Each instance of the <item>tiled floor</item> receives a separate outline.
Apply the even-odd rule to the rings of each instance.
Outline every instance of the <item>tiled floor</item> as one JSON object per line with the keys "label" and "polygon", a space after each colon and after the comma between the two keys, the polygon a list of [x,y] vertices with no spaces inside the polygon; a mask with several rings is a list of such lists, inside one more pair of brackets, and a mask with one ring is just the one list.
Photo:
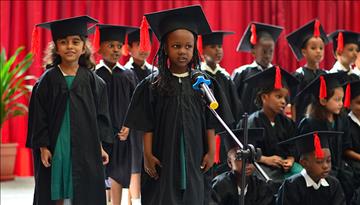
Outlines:
{"label": "tiled floor", "polygon": [[[1,192],[0,199],[0,204],[3,205],[32,205],[33,195],[34,184],[34,180],[31,176],[26,178],[17,178],[13,181],[9,181],[1,182],[0,185]],[[121,205],[127,205],[127,198],[123,198]],[[128,190],[126,189],[124,190],[123,191],[123,196],[127,196],[128,194]],[[111,205],[111,203],[108,204]]]}

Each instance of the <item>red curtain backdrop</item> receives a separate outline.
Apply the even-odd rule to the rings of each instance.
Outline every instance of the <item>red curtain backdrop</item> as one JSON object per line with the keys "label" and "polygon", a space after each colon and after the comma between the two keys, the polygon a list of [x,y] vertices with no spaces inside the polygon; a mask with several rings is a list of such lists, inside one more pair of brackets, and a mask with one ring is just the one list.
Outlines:
{"label": "red curtain backdrop", "polygon": [[[256,21],[283,26],[285,29],[277,43],[273,63],[281,65],[289,71],[293,71],[305,62],[297,62],[286,42],[285,36],[293,30],[314,18],[318,18],[328,33],[338,29],[347,29],[360,32],[360,22],[359,1],[255,1],[213,1],[209,0],[199,1],[193,0],[179,1],[64,1],[38,1],[1,1],[1,47],[5,48],[9,56],[20,46],[25,46],[27,51],[30,50],[32,30],[35,24],[47,21],[81,15],[89,15],[97,19],[102,23],[139,26],[143,14],[161,10],[196,4],[202,5],[208,20],[213,30],[234,30],[236,34],[225,38],[224,43],[225,56],[221,64],[230,73],[241,65],[252,62],[252,56],[247,53],[237,53],[235,50],[242,34],[250,21]],[[31,152],[25,146],[27,127],[27,116],[8,119],[1,132],[2,142],[15,142],[19,143],[15,174],[19,176],[29,176],[33,174]],[[324,60],[320,66],[327,69],[331,68],[335,61],[331,52],[332,45],[327,45]],[[51,39],[50,32],[40,29],[40,46],[43,50]],[[39,76],[44,72],[38,59],[27,73]],[[157,43],[152,50],[152,58],[157,48]],[[27,104],[29,100],[25,98],[20,100]],[[120,61],[123,63],[128,59],[124,58]]]}

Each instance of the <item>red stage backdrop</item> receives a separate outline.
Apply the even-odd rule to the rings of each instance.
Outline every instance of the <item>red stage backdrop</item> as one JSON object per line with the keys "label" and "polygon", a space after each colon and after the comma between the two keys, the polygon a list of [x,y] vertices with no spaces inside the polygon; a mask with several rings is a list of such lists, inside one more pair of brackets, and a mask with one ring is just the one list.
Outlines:
{"label": "red stage backdrop", "polygon": [[[297,62],[286,42],[285,36],[303,24],[314,18],[318,18],[328,34],[337,29],[347,29],[360,32],[360,22],[355,19],[360,19],[360,2],[354,1],[240,1],[213,1],[209,0],[199,1],[193,0],[179,1],[61,1],[1,1],[1,45],[10,55],[20,46],[25,46],[28,52],[30,49],[32,28],[37,23],[81,15],[89,15],[97,19],[102,23],[139,26],[143,14],[161,10],[196,4],[202,5],[208,20],[213,30],[233,30],[237,34],[226,37],[224,41],[224,50],[225,54],[222,65],[230,73],[241,65],[252,62],[251,54],[244,53],[236,53],[235,48],[249,22],[256,21],[283,26],[285,29],[276,45],[275,56],[273,62],[285,68],[289,71],[293,71],[304,62]],[[18,142],[19,146],[15,171],[17,176],[29,176],[33,174],[31,152],[25,146],[27,127],[27,116],[12,118],[5,124],[1,132],[3,142]],[[332,45],[327,45],[324,60],[320,66],[330,69],[335,61],[331,52]],[[50,32],[40,29],[40,45],[43,50],[51,39]],[[28,73],[38,76],[42,74],[43,70],[40,59],[33,64]],[[151,59],[157,48],[157,42],[152,50]],[[24,98],[20,100],[27,104],[28,100]],[[122,62],[126,61],[125,57]]]}

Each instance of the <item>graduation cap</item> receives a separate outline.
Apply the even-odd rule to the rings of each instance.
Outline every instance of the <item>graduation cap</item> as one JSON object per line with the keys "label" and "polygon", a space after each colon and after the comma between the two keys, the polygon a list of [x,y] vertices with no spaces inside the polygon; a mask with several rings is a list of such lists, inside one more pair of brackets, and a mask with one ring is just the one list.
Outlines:
{"label": "graduation cap", "polygon": [[346,84],[345,92],[344,107],[349,109],[350,107],[350,102],[355,98],[360,95],[360,80],[356,80],[358,81],[353,81],[349,83]]}
{"label": "graduation cap", "polygon": [[179,29],[185,29],[190,31],[196,35],[200,35],[211,32],[211,29],[206,18],[201,6],[195,5],[196,6],[191,6],[173,9],[157,12],[145,14],[147,20],[152,30],[160,42],[164,36],[170,32]]}
{"label": "graduation cap", "polygon": [[[136,30],[128,34],[128,43],[131,44],[131,43],[140,41],[140,28],[137,28]],[[151,43],[152,41],[152,33],[153,33],[151,29],[148,29],[150,40]]]}
{"label": "graduation cap", "polygon": [[[264,137],[264,129],[262,128],[248,128],[248,143],[251,144],[255,145],[257,143],[255,142],[261,141]],[[227,152],[236,147],[240,147],[239,146],[236,142],[231,136],[225,135],[224,139],[223,140],[226,152]],[[234,129],[236,130],[232,130],[235,135],[239,140],[242,144],[244,141],[244,129]]]}
{"label": "graduation cap", "polygon": [[39,45],[39,41],[38,32],[37,28],[39,27],[51,30],[51,33],[53,41],[55,41],[58,39],[73,35],[78,35],[87,37],[88,35],[88,23],[95,23],[99,22],[95,19],[85,15],[86,16],[80,16],[69,18],[52,21],[38,24],[35,27],[33,31],[32,38],[32,51],[35,55],[36,54],[38,53]]}
{"label": "graduation cap", "polygon": [[211,45],[223,45],[223,37],[226,35],[234,34],[236,32],[228,31],[224,31],[218,30],[220,31],[214,31],[210,33],[202,35],[202,46]]}
{"label": "graduation cap", "polygon": [[298,99],[306,93],[308,93],[320,99],[326,99],[327,95],[328,92],[338,87],[342,87],[346,82],[347,77],[347,73],[343,71],[339,71],[341,72],[323,74],[318,76],[312,81],[302,90],[297,94],[296,98]]}
{"label": "graduation cap", "polygon": [[300,154],[306,154],[315,151],[315,157],[318,158],[322,158],[324,157],[323,148],[329,148],[329,139],[332,137],[337,137],[341,134],[343,134],[343,132],[328,131],[314,131],[304,134],[300,135],[278,143],[280,145],[285,145],[291,143],[295,143],[296,147]]}
{"label": "graduation cap", "polygon": [[346,44],[351,44],[349,43],[358,44],[356,45],[360,46],[360,33],[344,30],[337,30],[330,34],[329,33],[329,38],[333,43],[333,52],[336,53],[336,51],[341,52]]}
{"label": "graduation cap", "polygon": [[260,38],[266,34],[269,34],[275,42],[276,42],[280,35],[283,29],[283,27],[267,24],[255,22],[251,22],[248,26],[243,35],[237,47],[237,51],[243,51],[250,52],[252,48],[256,45]]}
{"label": "graduation cap", "polygon": [[289,44],[292,50],[298,61],[302,59],[303,56],[301,50],[305,47],[305,43],[312,37],[320,37],[326,45],[329,41],[325,32],[318,19],[314,19],[291,33],[286,37]]}
{"label": "graduation cap", "polygon": [[262,88],[269,88],[280,89],[284,87],[288,87],[287,88],[296,86],[299,82],[296,78],[285,70],[281,68],[278,66],[274,66],[272,67],[267,69],[263,71],[245,79],[244,82],[247,83],[253,87]]}

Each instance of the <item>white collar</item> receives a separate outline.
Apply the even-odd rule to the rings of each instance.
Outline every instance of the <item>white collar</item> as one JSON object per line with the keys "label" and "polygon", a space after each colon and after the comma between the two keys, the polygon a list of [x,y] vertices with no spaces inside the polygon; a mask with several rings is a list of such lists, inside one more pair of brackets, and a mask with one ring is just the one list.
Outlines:
{"label": "white collar", "polygon": [[[245,186],[244,195],[246,195],[248,189],[248,185]],[[241,196],[241,189],[238,185],[237,187],[239,196],[240,194]]]}
{"label": "white collar", "polygon": [[202,62],[201,65],[201,70],[210,72],[210,73],[214,75],[218,72],[223,72],[226,70],[219,65],[220,64],[216,64],[216,68],[214,70],[207,65],[206,62]]}
{"label": "white collar", "polygon": [[[249,67],[257,67],[259,70],[263,71],[263,69],[261,65],[259,65],[254,59],[253,63],[248,66]],[[274,66],[270,63],[266,68],[270,68]]]}
{"label": "white collar", "polygon": [[353,73],[359,76],[360,76],[360,66],[359,68],[357,67],[356,66],[353,70]]}
{"label": "white collar", "polygon": [[172,73],[172,75],[179,78],[183,78],[189,76],[189,72],[185,72],[185,73],[178,74],[176,73]]}
{"label": "white collar", "polygon": [[359,127],[360,125],[360,119],[358,119],[352,111],[347,115],[351,118],[352,122],[353,120]]}
{"label": "white collar", "polygon": [[124,70],[126,69],[122,66],[121,65],[118,61],[113,68],[109,68],[104,62],[103,60],[100,60],[99,64],[97,64],[95,69],[97,70],[98,69],[102,67],[105,67],[111,74],[112,72],[112,70],[116,68],[118,68],[122,70]]}
{"label": "white collar", "polygon": [[347,72],[348,75],[352,74],[353,72],[351,68],[348,69],[342,65],[339,61],[336,61],[336,62],[333,67],[330,71],[330,73],[335,73],[339,71],[343,71]]}
{"label": "white collar", "polygon": [[305,169],[304,169],[300,172],[301,174],[304,178],[306,182],[306,186],[308,187],[312,187],[316,190],[317,190],[322,186],[326,187],[329,186],[328,182],[325,180],[327,179],[321,178],[318,183],[314,182],[314,181],[307,173]]}
{"label": "white collar", "polygon": [[[235,69],[232,73],[231,78],[234,79],[236,75],[241,73],[246,69],[250,67],[256,67],[259,71],[263,71],[263,69],[255,60],[250,64],[243,65],[238,68]],[[270,63],[267,68],[270,68],[274,66]]]}
{"label": "white collar", "polygon": [[[134,68],[133,67],[133,65],[131,65],[135,62],[134,61],[133,57],[130,57],[128,61],[125,65],[124,67],[128,69]],[[151,68],[153,66],[150,64],[145,60],[144,64],[140,67],[143,71],[144,70],[147,68]]]}

